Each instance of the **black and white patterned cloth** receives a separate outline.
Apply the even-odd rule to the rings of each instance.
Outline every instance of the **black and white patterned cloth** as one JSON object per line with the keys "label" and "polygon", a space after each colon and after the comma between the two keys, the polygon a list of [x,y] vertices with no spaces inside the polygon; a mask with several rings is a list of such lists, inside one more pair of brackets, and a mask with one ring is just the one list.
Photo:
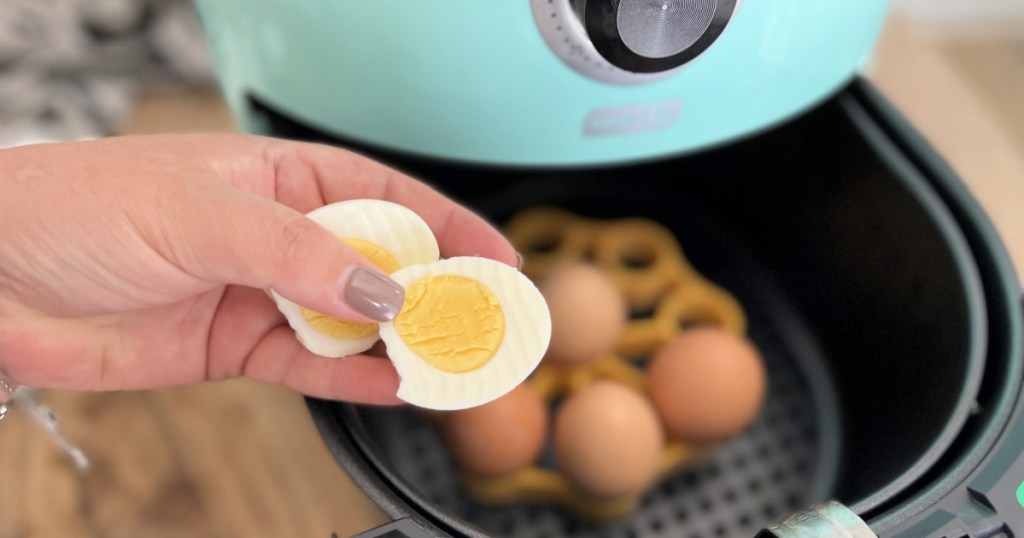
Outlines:
{"label": "black and white patterned cloth", "polygon": [[213,70],[193,6],[188,0],[0,0],[0,148],[40,141],[92,138],[112,133],[129,110],[138,89],[150,85],[213,85]]}

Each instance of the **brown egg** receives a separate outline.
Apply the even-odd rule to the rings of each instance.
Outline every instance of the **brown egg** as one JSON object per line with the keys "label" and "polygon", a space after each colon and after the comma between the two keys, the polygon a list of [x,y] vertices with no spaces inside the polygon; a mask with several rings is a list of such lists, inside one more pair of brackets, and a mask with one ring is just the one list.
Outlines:
{"label": "brown egg", "polygon": [[580,364],[611,350],[623,331],[627,318],[627,311],[624,299],[611,280],[600,270],[589,264],[579,263],[566,266],[557,270],[540,283],[539,288],[547,301],[552,321],[552,333],[549,347],[545,359],[561,364]]}
{"label": "brown egg", "polygon": [[658,350],[648,366],[648,384],[650,396],[669,434],[677,439],[701,442],[719,441],[737,433],[749,424],[756,415],[764,399],[766,388],[766,372],[760,355],[750,343],[722,330],[702,327],[685,331]]}
{"label": "brown egg", "polygon": [[447,413],[442,422],[442,433],[448,450],[459,467],[467,471],[483,475],[501,475],[511,473],[529,466],[537,459],[543,447],[548,427],[548,411],[545,404],[525,382],[500,398],[478,407]]}
{"label": "brown egg", "polygon": [[664,443],[664,434],[654,409],[644,395],[620,383],[609,381],[598,381],[570,397],[559,410],[555,422],[553,441],[556,460],[561,470],[578,486],[596,496],[612,497],[642,492],[654,482],[659,469],[659,459]]}

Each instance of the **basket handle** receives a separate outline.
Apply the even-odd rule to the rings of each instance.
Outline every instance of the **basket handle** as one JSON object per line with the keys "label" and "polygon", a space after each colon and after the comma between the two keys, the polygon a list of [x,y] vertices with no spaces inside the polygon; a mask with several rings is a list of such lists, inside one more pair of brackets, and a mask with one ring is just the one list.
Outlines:
{"label": "basket handle", "polygon": [[828,501],[809,510],[792,515],[780,524],[764,530],[755,538],[878,538],[872,529],[856,514],[843,505],[835,501]]}

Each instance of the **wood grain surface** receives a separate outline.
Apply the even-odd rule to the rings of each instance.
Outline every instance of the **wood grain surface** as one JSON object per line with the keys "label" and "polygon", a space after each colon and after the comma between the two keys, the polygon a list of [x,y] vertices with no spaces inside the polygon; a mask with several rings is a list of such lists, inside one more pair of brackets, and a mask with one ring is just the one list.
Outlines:
{"label": "wood grain surface", "polygon": [[299,396],[283,389],[238,380],[229,382],[158,391],[87,394],[51,391],[46,399],[61,419],[62,430],[90,456],[92,467],[82,475],[27,416],[13,412],[0,434],[0,537],[140,537],[221,536],[225,537],[294,536],[311,537],[348,536],[386,521],[382,514],[357,491],[323,446]]}
{"label": "wood grain surface", "polygon": [[[50,391],[45,398],[61,419],[63,431],[92,458],[93,468],[80,475],[40,429],[16,412],[0,425],[0,538],[45,537],[312,537],[347,536],[386,521],[384,516],[356,489],[326,451],[298,395],[279,388],[239,380],[222,383],[154,391],[95,394]],[[888,26],[869,75],[956,168],[993,217],[1020,268],[1024,266],[1024,167],[1018,149],[978,97],[979,92],[959,77],[939,48],[926,42],[898,20]],[[220,99],[212,92],[164,92],[148,95],[123,131],[129,133],[231,130],[231,119]]]}

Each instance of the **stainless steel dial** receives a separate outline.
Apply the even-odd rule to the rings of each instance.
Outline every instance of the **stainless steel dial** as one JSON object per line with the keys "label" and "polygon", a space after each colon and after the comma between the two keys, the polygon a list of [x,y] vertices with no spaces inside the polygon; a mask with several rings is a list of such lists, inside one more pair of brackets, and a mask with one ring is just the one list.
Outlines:
{"label": "stainless steel dial", "polygon": [[531,0],[531,8],[540,33],[552,51],[577,72],[594,79],[614,84],[636,84],[655,81],[681,69],[684,65],[704,52],[718,37],[732,19],[742,0]]}

